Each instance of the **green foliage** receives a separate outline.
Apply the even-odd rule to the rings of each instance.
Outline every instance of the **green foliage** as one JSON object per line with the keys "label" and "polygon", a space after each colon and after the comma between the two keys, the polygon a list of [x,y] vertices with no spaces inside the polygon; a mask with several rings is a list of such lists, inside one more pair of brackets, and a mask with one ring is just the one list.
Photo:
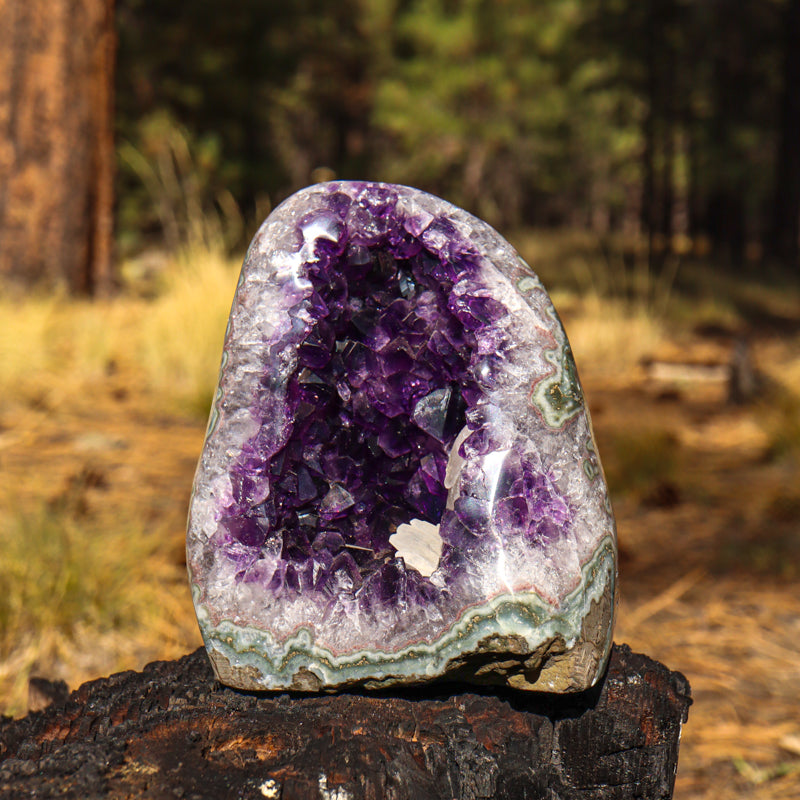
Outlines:
{"label": "green foliage", "polygon": [[199,248],[225,251],[239,242],[242,231],[242,221],[237,205],[230,192],[222,188],[219,138],[210,134],[197,140],[166,111],[158,111],[141,120],[136,127],[134,141],[121,141],[118,147],[120,167],[136,176],[143,190],[136,186],[122,196],[119,209],[119,217],[123,231],[133,231],[135,223],[149,230],[157,226],[168,250],[175,253],[183,249]]}
{"label": "green foliage", "polygon": [[492,2],[447,3],[424,0],[410,4],[396,22],[396,62],[393,72],[376,90],[374,122],[386,140],[380,159],[380,172],[390,178],[432,188],[495,222],[518,223],[522,219],[528,187],[542,191],[555,184],[564,153],[567,118],[567,97],[561,74],[559,56],[575,15],[575,3],[547,2],[533,5],[522,0],[503,2],[501,14]]}
{"label": "green foliage", "polygon": [[[166,4],[151,0],[120,0],[118,7],[119,51],[120,229],[128,239],[160,232],[172,248],[197,208],[219,214],[224,189],[229,191],[252,228],[253,218],[294,190],[323,177],[382,179],[412,184],[445,196],[506,229],[521,224],[588,228],[600,234],[645,235],[649,274],[662,273],[661,256],[707,241],[735,265],[756,250],[745,245],[758,241],[768,250],[776,176],[783,173],[775,141],[789,133],[779,113],[787,78],[782,30],[794,0],[748,0],[734,5],[693,0],[539,0],[343,0],[338,3],[309,0],[281,4],[259,0],[230,0],[223,15],[216,3]],[[240,225],[226,227],[226,240],[248,238]]]}

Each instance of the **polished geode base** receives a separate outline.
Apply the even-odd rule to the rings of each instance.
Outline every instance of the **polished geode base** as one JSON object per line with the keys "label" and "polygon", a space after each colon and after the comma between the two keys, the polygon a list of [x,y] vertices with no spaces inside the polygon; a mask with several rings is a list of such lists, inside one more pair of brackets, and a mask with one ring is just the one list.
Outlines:
{"label": "polished geode base", "polygon": [[604,668],[611,644],[616,568],[616,530],[569,344],[548,296],[533,272],[491,227],[445,201],[407,187],[340,181],[311,187],[281,203],[259,230],[245,259],[226,335],[219,386],[194,486],[187,539],[187,555],[195,607],[209,654],[220,681],[244,689],[320,690],[355,685],[378,687],[448,678],[547,691],[580,691],[595,682]]}

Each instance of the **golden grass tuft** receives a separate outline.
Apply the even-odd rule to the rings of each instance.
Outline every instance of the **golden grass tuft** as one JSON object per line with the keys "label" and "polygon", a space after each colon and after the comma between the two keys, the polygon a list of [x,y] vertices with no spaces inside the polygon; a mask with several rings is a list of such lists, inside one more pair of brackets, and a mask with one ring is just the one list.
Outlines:
{"label": "golden grass tuft", "polygon": [[0,405],[14,401],[43,402],[55,407],[62,399],[88,389],[120,369],[134,373],[146,390],[159,393],[171,408],[201,416],[207,415],[219,366],[226,321],[236,283],[238,263],[212,250],[195,249],[177,256],[167,265],[158,297],[151,301],[124,296],[107,301],[92,302],[68,300],[62,297],[11,300],[0,298],[0,329],[7,333],[0,340],[0,384],[11,388],[0,401]]}
{"label": "golden grass tuft", "polygon": [[632,308],[617,300],[605,299],[595,295],[577,299],[574,294],[560,290],[552,294],[554,304],[561,312],[562,319],[579,369],[582,373],[586,364],[596,379],[609,379],[617,384],[629,381],[635,374],[642,359],[654,352],[665,337],[665,327],[662,321],[651,315],[643,308]]}
{"label": "golden grass tuft", "polygon": [[[11,479],[0,501],[0,711],[19,715],[26,710],[28,677],[38,672],[51,679],[64,678],[73,688],[81,681],[118,669],[138,667],[154,657],[175,657],[200,644],[183,566],[178,556],[183,534],[180,523],[191,480],[191,454],[183,481],[185,489],[172,499],[141,502],[156,491],[153,485],[136,485],[156,471],[132,466],[138,460],[153,464],[152,440],[161,438],[167,448],[169,437],[151,431],[150,418],[194,420],[192,426],[202,430],[217,377],[226,320],[236,282],[237,264],[215,251],[194,251],[174,259],[161,279],[161,292],[151,301],[125,295],[106,301],[91,302],[54,298],[0,299],[0,379],[0,463],[9,470]],[[97,489],[75,486],[75,466],[82,463],[110,486]],[[153,521],[154,507],[164,506],[163,519]]]}
{"label": "golden grass tuft", "polygon": [[223,339],[238,272],[238,264],[213,251],[195,249],[181,255],[165,280],[165,290],[149,309],[137,339],[137,355],[147,379],[149,388],[195,414],[206,415],[209,410],[221,360]]}
{"label": "golden grass tuft", "polygon": [[19,714],[26,710],[28,677],[38,669],[46,670],[48,677],[65,677],[74,684],[76,672],[91,677],[106,668],[115,669],[135,665],[143,652],[185,652],[186,642],[193,638],[186,609],[190,602],[183,569],[168,556],[171,545],[163,530],[148,530],[143,521],[119,517],[115,525],[80,518],[69,510],[45,505],[31,511],[14,512],[12,502],[5,502],[0,512],[0,585],[5,589],[0,595],[0,693],[6,713]]}

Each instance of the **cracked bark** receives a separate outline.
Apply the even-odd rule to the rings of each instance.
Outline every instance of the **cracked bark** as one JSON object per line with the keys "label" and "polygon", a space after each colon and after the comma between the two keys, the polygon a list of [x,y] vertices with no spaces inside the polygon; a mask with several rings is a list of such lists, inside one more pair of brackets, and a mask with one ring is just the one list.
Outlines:
{"label": "cracked bark", "polygon": [[427,798],[561,800],[644,798],[655,800],[672,797],[681,727],[691,702],[687,679],[623,645],[614,647],[607,674],[597,687],[585,693],[557,696],[523,692],[482,690],[458,684],[439,684],[396,692],[339,694],[330,696],[244,693],[221,687],[215,680],[203,649],[174,662],[156,662],[138,673],[127,672],[82,685],[66,702],[0,725],[0,799],[21,797],[140,798],[180,797],[198,799],[228,797],[333,800]]}
{"label": "cracked bark", "polygon": [[114,170],[113,103],[115,45],[114,0],[0,0],[0,157],[0,278],[5,283],[24,287],[63,288],[74,294],[95,295],[108,293],[112,285],[113,174]]}

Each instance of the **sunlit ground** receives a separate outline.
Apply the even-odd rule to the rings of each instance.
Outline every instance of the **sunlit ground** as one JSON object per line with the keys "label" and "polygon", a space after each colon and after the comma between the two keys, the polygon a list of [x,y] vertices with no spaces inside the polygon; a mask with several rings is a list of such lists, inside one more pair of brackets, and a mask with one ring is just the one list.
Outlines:
{"label": "sunlit ground", "polygon": [[[797,798],[800,794],[800,292],[796,286],[724,281],[716,270],[666,261],[655,275],[636,264],[632,274],[591,247],[565,249],[557,239],[527,234],[516,241],[549,285],[572,342],[591,412],[618,519],[621,551],[619,616],[615,638],[687,674],[695,697],[683,738],[675,798]],[[210,252],[196,252],[148,277],[128,264],[132,290],[112,302],[89,304],[56,299],[0,300],[0,603],[0,710],[18,715],[26,712],[30,674],[65,680],[73,689],[83,681],[160,658],[173,658],[200,646],[183,561],[184,524],[193,472],[200,451],[238,265]],[[761,374],[754,398],[742,406],[729,405],[724,374],[737,336],[746,330],[750,357]]]}

